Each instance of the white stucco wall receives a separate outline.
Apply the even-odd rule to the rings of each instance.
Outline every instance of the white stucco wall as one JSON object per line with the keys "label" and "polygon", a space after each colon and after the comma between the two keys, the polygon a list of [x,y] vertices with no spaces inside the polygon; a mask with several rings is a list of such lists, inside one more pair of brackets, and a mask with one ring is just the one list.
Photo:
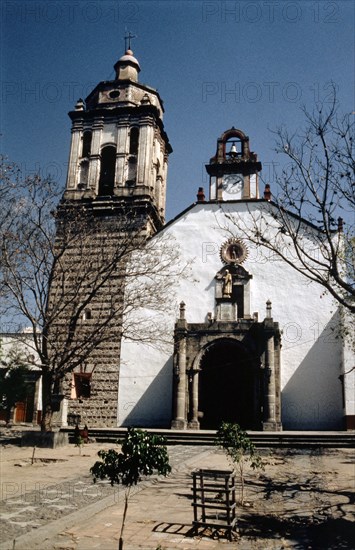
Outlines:
{"label": "white stucco wall", "polygon": [[123,354],[120,368],[119,403],[119,425],[138,425],[144,427],[170,427],[172,396],[172,366],[169,355],[147,345],[126,341],[123,347]]}
{"label": "white stucco wall", "polygon": [[355,359],[354,355],[355,339],[355,333],[354,316],[347,312],[344,312],[342,319],[343,323],[344,323],[345,343],[343,350],[343,372],[342,370],[344,389],[344,416],[355,418]]}
{"label": "white stucco wall", "polygon": [[[26,329],[21,333],[6,333],[0,334],[0,340],[1,360],[6,364],[12,351],[20,354],[26,362],[28,361],[27,366],[29,370],[40,370],[39,364],[41,363],[37,352],[34,346],[33,335],[31,329]],[[42,380],[40,377],[38,384],[37,400],[34,404],[36,410],[42,410]]]}
{"label": "white stucco wall", "polygon": [[[331,327],[337,322],[334,305],[329,296],[324,296],[322,287],[308,281],[288,265],[255,248],[251,243],[246,242],[234,227],[232,232],[247,244],[250,253],[243,266],[253,277],[250,282],[251,300],[250,313],[258,312],[260,321],[264,319],[266,301],[271,299],[273,319],[279,323],[282,332],[281,378],[282,390],[282,420],[284,429],[336,429],[341,427],[343,414],[340,376],[342,369],[342,355],[340,341],[334,337]],[[201,204],[196,205],[166,227],[163,231],[164,235],[173,238],[179,243],[182,263],[192,260],[192,275],[174,282],[171,299],[175,306],[175,315],[164,321],[172,336],[175,321],[178,315],[178,305],[180,301],[185,301],[187,321],[191,323],[206,322],[208,312],[215,313],[215,275],[221,268],[220,247],[231,235],[224,230],[227,222],[224,214],[216,204]],[[148,426],[169,425],[171,420],[172,394],[172,361],[173,347],[169,350],[152,350],[141,344],[122,342],[118,425],[137,424]],[[246,223],[250,217],[244,202],[223,204],[224,211],[238,211]],[[248,204],[250,208],[259,208],[263,203]]]}
{"label": "white stucco wall", "polygon": [[34,345],[33,336],[31,331],[28,329],[21,333],[4,333],[0,334],[1,359],[5,362],[7,361],[11,352],[18,352],[24,359],[28,361],[29,367],[34,366],[39,363],[39,357]]}

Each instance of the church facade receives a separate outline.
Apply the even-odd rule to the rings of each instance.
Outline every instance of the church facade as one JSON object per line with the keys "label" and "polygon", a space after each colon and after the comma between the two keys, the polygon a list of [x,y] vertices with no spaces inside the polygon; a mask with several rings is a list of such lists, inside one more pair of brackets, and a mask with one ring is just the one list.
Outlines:
{"label": "church facade", "polygon": [[[80,100],[70,115],[73,125],[68,177],[63,203],[89,203],[112,228],[121,211],[116,201],[125,201],[144,214],[145,232],[150,240],[162,238],[178,249],[181,265],[190,265],[190,275],[171,281],[171,313],[159,318],[166,335],[167,345],[158,346],[118,337],[102,347],[95,356],[96,364],[92,374],[74,373],[73,377],[81,384],[80,395],[72,391],[64,401],[61,413],[63,424],[80,421],[91,426],[121,426],[170,427],[176,429],[215,429],[222,420],[237,422],[244,428],[253,430],[312,429],[340,429],[351,425],[355,418],[351,384],[343,378],[347,365],[341,340],[333,335],[339,320],[330,297],[320,297],[323,290],[307,281],[291,267],[252,244],[238,228],[240,223],[245,228],[262,215],[272,228],[277,212],[268,187],[261,198],[259,194],[259,176],[262,166],[243,131],[233,127],[218,137],[216,153],[206,167],[209,178],[209,190],[198,189],[196,202],[169,223],[165,223],[165,208],[168,156],[172,150],[163,125],[163,105],[158,93],[138,80],[139,64],[132,51],[128,49],[115,65],[116,80],[101,82],[84,102]],[[318,229],[303,222],[307,234]],[[155,313],[147,309],[147,319]]]}

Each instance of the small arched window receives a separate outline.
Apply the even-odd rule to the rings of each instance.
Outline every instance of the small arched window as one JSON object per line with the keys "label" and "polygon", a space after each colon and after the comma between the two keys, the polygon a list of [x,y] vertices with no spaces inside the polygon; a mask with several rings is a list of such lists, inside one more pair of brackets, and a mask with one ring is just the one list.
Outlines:
{"label": "small arched window", "polygon": [[92,133],[91,131],[85,131],[83,135],[82,142],[83,140],[82,147],[82,157],[87,157],[89,156],[91,151]]}
{"label": "small arched window", "polygon": [[99,185],[99,195],[112,195],[113,193],[115,177],[116,152],[116,148],[112,146],[107,146],[102,149],[101,154],[101,165]]}
{"label": "small arched window", "polygon": [[130,133],[130,146],[129,153],[133,155],[137,155],[138,154],[139,136],[139,129],[136,127],[132,127]]}

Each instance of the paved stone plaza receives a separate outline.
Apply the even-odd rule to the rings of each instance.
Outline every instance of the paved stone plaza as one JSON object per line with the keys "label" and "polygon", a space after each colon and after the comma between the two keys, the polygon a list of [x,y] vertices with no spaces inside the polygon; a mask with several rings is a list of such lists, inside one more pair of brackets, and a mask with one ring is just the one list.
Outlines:
{"label": "paved stone plaza", "polygon": [[[354,501],[355,470],[352,450],[262,451],[265,464],[265,471],[248,472],[246,488],[247,506],[237,508],[238,527],[234,542],[208,532],[193,536],[191,531],[193,514],[191,504],[191,471],[197,468],[229,468],[224,454],[213,447],[172,446],[169,451],[173,472],[169,477],[142,482],[134,491],[129,505],[125,536],[125,550],[150,549],[253,549],[307,548],[318,549],[352,548],[355,534]],[[45,549],[68,550],[88,550],[92,549],[117,550],[123,502],[121,490],[106,483],[93,484],[89,471],[96,459],[97,451],[111,445],[87,444],[81,451],[73,445],[57,449],[37,449],[31,465],[33,448],[8,445],[2,447],[1,456],[2,501],[1,506],[1,550],[24,550]]]}

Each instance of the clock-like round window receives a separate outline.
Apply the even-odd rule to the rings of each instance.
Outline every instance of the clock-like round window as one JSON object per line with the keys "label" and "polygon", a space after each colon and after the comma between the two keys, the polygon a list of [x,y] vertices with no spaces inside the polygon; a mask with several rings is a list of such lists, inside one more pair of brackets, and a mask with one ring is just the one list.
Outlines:
{"label": "clock-like round window", "polygon": [[109,93],[109,97],[113,99],[117,99],[119,97],[120,93],[120,91],[116,90],[114,90]]}
{"label": "clock-like round window", "polygon": [[240,264],[245,261],[248,255],[248,250],[245,244],[240,240],[236,238],[231,238],[221,246],[220,253],[221,259],[223,263],[228,264]]}

